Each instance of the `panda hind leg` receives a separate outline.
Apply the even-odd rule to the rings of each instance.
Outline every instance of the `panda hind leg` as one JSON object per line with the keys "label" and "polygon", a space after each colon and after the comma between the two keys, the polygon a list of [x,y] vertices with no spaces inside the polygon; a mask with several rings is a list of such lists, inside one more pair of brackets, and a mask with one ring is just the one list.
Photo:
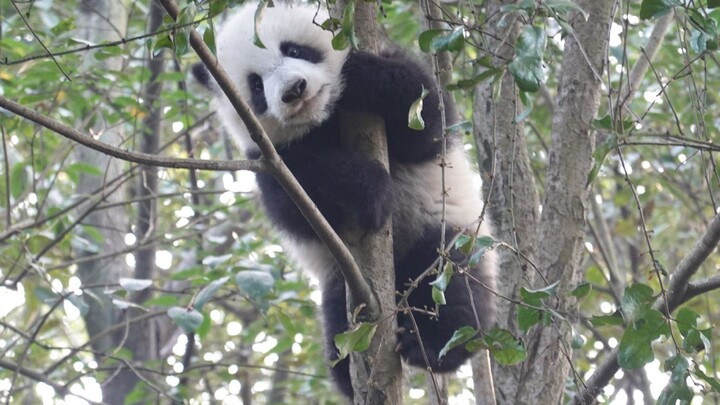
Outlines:
{"label": "panda hind leg", "polygon": [[345,358],[339,362],[333,367],[330,363],[338,359],[339,353],[335,345],[334,340],[335,335],[346,331],[348,327],[346,308],[345,283],[343,278],[337,270],[334,274],[324,281],[321,287],[322,293],[322,313],[324,326],[325,344],[325,349],[328,365],[332,379],[340,392],[352,402],[353,392],[350,378],[349,365],[349,358]]}
{"label": "panda hind leg", "polygon": [[[429,283],[435,280],[434,276],[425,277],[408,297],[408,307],[398,314],[397,349],[404,360],[410,365],[425,369],[429,367],[436,372],[453,372],[475,354],[461,346],[453,348],[441,357],[440,353],[457,330],[465,326],[485,330],[490,327],[493,321],[494,301],[492,294],[477,281],[491,288],[494,284],[492,269],[484,269],[482,259],[479,265],[468,270],[471,276],[456,272],[452,277],[444,293],[447,304],[437,307],[437,317],[429,314],[435,311],[436,305],[432,298],[432,287]],[[429,236],[420,240],[396,265],[397,278],[396,283],[397,290],[402,293],[408,289],[408,280],[416,278],[436,260],[437,253],[439,229],[437,232],[428,232]],[[461,264],[466,260],[463,254],[453,249],[450,253],[450,261]],[[451,240],[453,235],[448,235],[447,240]]]}

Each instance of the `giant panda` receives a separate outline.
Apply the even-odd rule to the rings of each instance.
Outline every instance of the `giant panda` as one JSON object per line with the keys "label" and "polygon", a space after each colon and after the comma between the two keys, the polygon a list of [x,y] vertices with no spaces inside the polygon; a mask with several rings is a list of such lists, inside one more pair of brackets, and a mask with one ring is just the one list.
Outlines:
{"label": "giant panda", "polygon": [[[334,229],[338,230],[351,221],[368,231],[377,230],[392,216],[396,289],[400,293],[437,259],[441,233],[442,205],[442,179],[439,161],[442,125],[436,84],[426,68],[399,50],[386,51],[378,56],[363,52],[334,50],[331,45],[332,33],[320,27],[329,15],[317,6],[303,5],[290,6],[277,3],[255,24],[256,4],[245,4],[224,23],[217,37],[217,58],[258,118],[285,163]],[[494,307],[495,263],[494,252],[488,251],[474,268],[468,269],[471,279],[455,274],[445,292],[447,304],[439,307],[439,316],[432,318],[422,311],[414,314],[427,359],[427,364],[409,316],[401,312],[397,316],[397,349],[407,364],[440,372],[453,372],[472,355],[463,346],[453,349],[440,359],[439,353],[456,330],[464,326],[485,329],[491,325]],[[322,294],[321,307],[328,360],[338,358],[333,336],[347,330],[345,283],[333,258],[277,181],[270,174],[258,173],[256,179],[265,211],[291,257],[317,278]],[[483,206],[479,193],[473,185],[477,176],[472,170],[459,139],[451,138],[448,142],[446,158],[449,163],[445,170],[446,206],[446,240],[450,240],[465,227],[480,223],[479,235],[491,235],[488,219],[479,219]],[[340,144],[339,110],[359,111],[379,114],[385,121],[389,158],[389,174],[380,164]],[[214,93],[214,109],[231,137],[250,159],[258,159],[260,154],[241,119],[202,64],[193,66],[194,76]],[[408,298],[411,308],[435,309],[428,276]],[[421,113],[426,127],[419,131],[408,128],[408,113],[411,106],[420,96],[423,88],[430,90]],[[347,358],[330,369],[340,392],[352,398],[348,362]],[[468,260],[459,252],[451,249],[450,259],[458,263]],[[254,45],[255,30],[265,48]]]}

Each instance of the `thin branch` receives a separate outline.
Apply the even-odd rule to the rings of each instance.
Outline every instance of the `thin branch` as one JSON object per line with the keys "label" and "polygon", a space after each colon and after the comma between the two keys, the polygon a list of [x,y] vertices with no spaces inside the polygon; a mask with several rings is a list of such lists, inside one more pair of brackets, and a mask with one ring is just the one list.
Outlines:
{"label": "thin branch", "polygon": [[246,170],[256,172],[264,172],[270,169],[266,161],[260,160],[241,160],[231,161],[209,160],[187,159],[175,158],[131,151],[104,143],[63,124],[4,97],[0,95],[0,107],[1,107],[65,137],[92,149],[116,158],[131,162],[154,166],[173,168],[218,171],[225,171]]}
{"label": "thin branch", "polygon": [[[688,282],[691,276],[697,272],[702,264],[717,247],[720,237],[720,214],[717,214],[709,224],[704,235],[695,244],[689,254],[684,257],[671,275],[669,284],[666,291],[665,300],[662,295],[654,302],[653,309],[665,312],[667,302],[667,310],[671,313],[679,306],[699,294],[720,287],[720,277],[716,276],[692,284]],[[594,399],[609,382],[619,368],[617,360],[618,351],[616,347],[604,362],[600,364],[592,375],[587,381],[585,388],[578,393],[573,399],[572,404],[577,405],[593,403]]]}
{"label": "thin branch", "polygon": [[[46,384],[54,389],[56,394],[60,396],[63,396],[71,393],[67,387],[57,383],[48,377],[43,373],[30,370],[17,364],[15,364],[0,357],[0,368],[11,370],[32,380],[37,382],[41,382]],[[98,404],[99,402],[94,401],[76,393],[72,393],[72,395],[76,396],[92,404]]]}
{"label": "thin branch", "polygon": [[150,33],[146,33],[132,37],[122,38],[118,40],[109,42],[105,42],[98,44],[88,45],[51,53],[47,53],[32,55],[18,59],[0,61],[0,66],[8,66],[15,65],[30,61],[48,58],[53,58],[70,54],[85,52],[98,49],[115,47],[148,38],[154,37],[164,33],[173,32],[179,29],[192,25],[196,25],[200,22],[207,20],[210,17],[204,17],[197,20],[194,20],[184,24],[174,24]]}
{"label": "thin branch", "polygon": [[6,216],[5,220],[6,224],[6,229],[9,229],[12,225],[11,193],[10,171],[8,155],[7,150],[8,146],[6,140],[6,133],[4,125],[3,127],[0,127],[0,132],[2,136],[3,154],[4,173],[6,189],[5,191],[6,197],[6,208]]}
{"label": "thin branch", "polygon": [[66,72],[65,72],[51,52],[45,45],[30,25],[25,16],[20,10],[16,4],[15,0],[11,0],[12,5],[19,15],[23,22],[37,42],[38,42],[52,60],[63,75],[68,81],[72,81]]}
{"label": "thin branch", "polygon": [[715,290],[720,288],[720,276],[713,276],[704,279],[693,282],[690,282],[685,290],[685,293],[683,297],[683,303],[697,296],[707,292]]}
{"label": "thin branch", "polygon": [[649,69],[650,63],[657,53],[664,39],[666,33],[670,25],[674,18],[674,13],[669,13],[664,16],[659,18],[656,22],[645,46],[643,54],[636,62],[629,74],[628,79],[622,89],[619,96],[618,111],[626,105],[633,92],[637,90],[642,82],[643,78]]}

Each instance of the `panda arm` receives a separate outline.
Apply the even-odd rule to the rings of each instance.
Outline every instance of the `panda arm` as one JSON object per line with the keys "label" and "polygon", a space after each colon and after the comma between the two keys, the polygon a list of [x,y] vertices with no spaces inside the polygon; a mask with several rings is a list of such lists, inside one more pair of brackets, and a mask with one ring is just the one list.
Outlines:
{"label": "panda arm", "polygon": [[[309,147],[301,144],[294,144],[287,149],[279,151],[285,163],[334,229],[338,230],[342,220],[347,216],[358,223],[365,229],[379,229],[389,217],[392,207],[391,181],[388,172],[377,162],[368,160],[355,151],[342,150],[334,148]],[[262,197],[270,217],[276,224],[297,235],[307,237],[314,237],[314,233],[305,219],[282,187],[270,175],[258,176],[258,183],[262,190]]]}
{"label": "panda arm", "polygon": [[[343,67],[343,75],[345,90],[339,103],[340,107],[349,110],[369,112],[379,114],[384,118],[391,157],[404,161],[423,161],[434,158],[439,154],[441,146],[441,120],[436,85],[433,79],[423,67],[399,51],[379,56],[364,52],[354,52],[349,55]],[[423,101],[422,116],[426,127],[419,131],[408,127],[408,113],[413,103],[421,96],[423,87],[429,92]]]}

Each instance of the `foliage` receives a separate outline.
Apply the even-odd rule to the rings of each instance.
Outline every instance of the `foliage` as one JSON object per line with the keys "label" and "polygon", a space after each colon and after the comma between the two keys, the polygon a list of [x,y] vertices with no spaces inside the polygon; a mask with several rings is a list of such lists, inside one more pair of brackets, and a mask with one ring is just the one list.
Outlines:
{"label": "foliage", "polygon": [[[143,378],[125,400],[140,403],[175,400],[238,403],[244,394],[263,404],[281,387],[286,403],[300,403],[311,396],[319,404],[340,402],[327,377],[316,315],[317,294],[311,283],[293,268],[257,210],[249,173],[197,172],[175,169],[160,169],[155,228],[147,235],[135,235],[140,199],[133,190],[144,181],[136,164],[122,163],[122,174],[76,159],[76,144],[0,109],[3,153],[0,163],[0,292],[6,302],[0,312],[0,400],[29,402],[74,396],[100,402],[103,383],[111,381],[119,367],[134,360],[131,348],[117,346],[106,352],[94,350],[83,317],[105,297],[110,298],[119,341],[132,332],[136,317],[152,318],[168,330],[155,359],[136,365]],[[716,367],[718,309],[715,276],[720,260],[713,255],[701,266],[707,292],[667,314],[668,276],[692,248],[718,210],[720,171],[714,157],[718,150],[720,67],[717,57],[720,4],[660,0],[622,1],[612,29],[606,72],[600,72],[606,93],[593,124],[599,139],[588,184],[591,195],[583,265],[584,281],[569,291],[560,290],[556,279],[521,289],[516,297],[499,297],[512,305],[516,329],[502,325],[485,332],[469,327],[457,330],[441,354],[461,344],[472,350],[488,349],[500,367],[524,363],[534,330],[572,323],[573,335],[565,344],[572,352],[573,376],[568,377],[567,398],[583,388],[578,379],[588,378],[613,348],[624,373],[602,393],[602,401],[632,400],[649,393],[662,404],[720,393]],[[98,127],[123,133],[123,148],[138,149],[150,108],[141,98],[151,75],[145,60],[160,53],[173,62],[158,78],[163,87],[159,102],[163,110],[162,155],[238,158],[208,112],[207,94],[185,74],[196,58],[189,46],[189,29],[199,29],[210,48],[215,49],[214,29],[237,0],[181,2],[184,8],[177,25],[167,19],[158,32],[147,32],[148,0],[129,1],[122,42],[90,43],[78,37],[77,1],[46,0],[31,2],[4,2],[0,7],[0,95],[89,134]],[[518,89],[516,123],[523,123],[532,167],[542,193],[564,42],[572,34],[572,18],[590,18],[571,1],[519,1],[501,8],[500,25],[517,16],[522,24],[512,60],[498,61],[485,45],[485,11],[462,2],[447,7],[447,24],[441,29],[420,27],[422,13],[414,1],[386,2],[382,22],[392,39],[425,55],[449,51],[454,62],[452,89],[465,120],[472,120],[474,88],[490,82],[496,98],[503,78],[512,77]],[[536,270],[512,240],[498,240],[469,231],[451,245],[465,256],[466,263],[450,263],[431,277],[436,305],[445,304],[444,289],[450,277],[463,277],[462,266],[475,263],[490,249],[515,256],[529,272]],[[644,58],[650,30],[667,14],[674,19],[647,74],[641,77],[638,87],[621,100],[633,67]],[[92,225],[87,216],[120,206],[125,215],[125,244],[106,251],[106,230]],[[108,265],[113,257],[128,265],[125,273],[112,284],[84,285],[77,267],[92,260]],[[376,325],[360,324],[357,329],[336,338],[344,354],[365,348]],[[157,268],[151,279],[134,278],[131,270],[140,249],[155,247]],[[327,26],[341,27],[333,45],[340,48],[356,45],[350,8],[341,19],[327,22]],[[449,389],[455,402],[466,403],[474,396],[465,367]],[[425,403],[429,391],[421,376],[413,375],[408,403]],[[557,299],[576,300],[578,313],[561,313],[555,310]],[[77,192],[88,178],[102,179],[104,186],[87,194]],[[421,128],[422,92],[408,120]],[[104,69],[106,60],[120,60],[122,69]],[[134,299],[143,291],[151,295],[140,303]]]}

